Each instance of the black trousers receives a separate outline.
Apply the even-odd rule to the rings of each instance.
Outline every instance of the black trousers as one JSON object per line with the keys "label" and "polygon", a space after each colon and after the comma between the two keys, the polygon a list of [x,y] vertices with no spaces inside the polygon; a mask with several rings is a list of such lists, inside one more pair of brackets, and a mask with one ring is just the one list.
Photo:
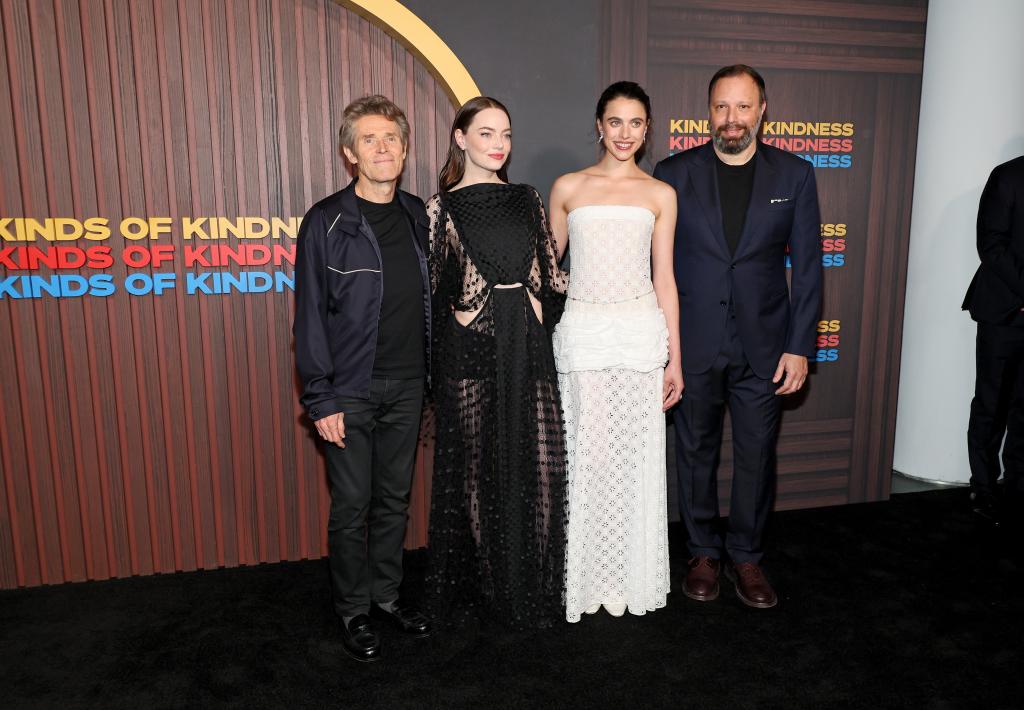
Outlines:
{"label": "black trousers", "polygon": [[971,404],[967,438],[972,490],[984,494],[993,494],[1000,474],[999,451],[1002,444],[1002,464],[1005,489],[1008,495],[1024,494],[1024,327],[985,324],[979,322],[976,341],[976,376],[975,395]]}
{"label": "black trousers", "polygon": [[779,397],[773,393],[779,385],[758,377],[749,367],[731,316],[721,352],[709,370],[698,374],[686,373],[683,397],[674,414],[680,511],[689,533],[689,549],[692,556],[721,557],[723,546],[719,525],[717,474],[725,408],[729,409],[733,434],[733,474],[725,549],[734,563],[759,562],[762,556],[762,536],[774,495],[776,448],[780,411]]}
{"label": "black trousers", "polygon": [[402,556],[411,481],[423,399],[424,379],[375,378],[371,380],[370,399],[343,398],[345,449],[330,443],[325,444],[331,502],[328,530],[329,563],[335,611],[343,618],[369,612],[371,601],[385,603],[397,599],[402,576]]}

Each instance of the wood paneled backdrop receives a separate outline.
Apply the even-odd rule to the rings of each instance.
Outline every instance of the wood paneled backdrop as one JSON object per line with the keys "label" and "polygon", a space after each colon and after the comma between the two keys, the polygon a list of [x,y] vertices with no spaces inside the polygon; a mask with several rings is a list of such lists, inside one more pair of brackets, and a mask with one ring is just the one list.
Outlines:
{"label": "wood paneled backdrop", "polygon": [[[299,410],[291,344],[292,294],[185,296],[179,291],[162,295],[0,300],[0,588],[317,557],[325,553],[326,490],[322,459]],[[103,216],[115,223],[126,216],[301,216],[310,203],[348,183],[335,138],[342,109],[351,99],[367,93],[388,93],[406,110],[414,131],[403,187],[423,196],[432,194],[454,111],[444,91],[414,56],[381,30],[330,0],[2,0],[0,56],[0,217]],[[406,544],[425,545],[426,478],[420,464],[413,496],[414,517]],[[116,265],[106,271],[123,278],[126,267]]]}
{"label": "wood paneled backdrop", "polygon": [[[783,509],[888,499],[892,465],[905,286],[927,5],[926,0],[887,0],[859,3],[827,0],[605,0],[602,18],[602,69],[605,82],[630,78],[644,85],[655,102],[652,134],[656,136],[656,159],[667,155],[670,118],[707,118],[707,83],[717,68],[744,62],[757,68],[767,80],[768,120],[855,122],[852,168],[816,168],[823,223],[847,223],[846,264],[826,269],[822,319],[841,319],[840,360],[813,365],[806,396],[787,401],[778,450],[779,477],[776,507]],[[720,473],[722,504],[727,506],[732,454],[727,428]]]}
{"label": "wood paneled backdrop", "polygon": [[[325,553],[327,494],[321,457],[299,409],[291,346],[291,294],[185,296],[178,290],[164,295],[0,300],[0,588],[317,557]],[[418,61],[389,35],[329,0],[3,0],[0,4],[0,157],[0,217],[169,216],[301,216],[310,203],[348,183],[335,138],[340,111],[354,97],[375,91],[390,94],[406,109],[413,125],[413,142],[403,186],[423,196],[432,194],[453,111],[445,92]],[[603,3],[599,72],[607,79],[632,78],[646,84],[655,101],[655,135],[666,139],[669,118],[703,117],[707,78],[720,65],[743,60],[763,70],[769,85],[769,114],[777,120],[853,120],[856,124],[855,167],[818,170],[824,221],[850,225],[847,264],[827,271],[825,317],[842,319],[842,359],[819,366],[807,397],[786,411],[780,447],[779,508],[882,499],[888,495],[925,17],[925,0],[858,3],[823,0],[610,0]],[[407,545],[425,545],[428,456],[417,467]],[[722,478],[729,479],[730,449],[724,447]],[[123,278],[127,269],[116,264],[106,271]]]}

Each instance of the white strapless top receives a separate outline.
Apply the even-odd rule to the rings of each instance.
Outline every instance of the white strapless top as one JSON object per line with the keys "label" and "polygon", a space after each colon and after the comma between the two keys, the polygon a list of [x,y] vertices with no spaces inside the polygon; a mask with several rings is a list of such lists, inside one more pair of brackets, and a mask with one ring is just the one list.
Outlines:
{"label": "white strapless top", "polygon": [[651,272],[651,241],[655,218],[653,213],[645,208],[633,206],[604,205],[576,207],[568,216],[568,227],[571,276],[568,291],[569,299],[593,303],[613,303],[636,298],[652,291]]}
{"label": "white strapless top", "polygon": [[557,370],[563,372],[586,370],[625,369],[646,372],[663,367],[668,358],[668,333],[664,315],[658,306],[651,279],[651,242],[655,218],[651,211],[643,207],[618,205],[594,205],[575,208],[568,216],[570,271],[566,310],[554,333],[553,344]]}

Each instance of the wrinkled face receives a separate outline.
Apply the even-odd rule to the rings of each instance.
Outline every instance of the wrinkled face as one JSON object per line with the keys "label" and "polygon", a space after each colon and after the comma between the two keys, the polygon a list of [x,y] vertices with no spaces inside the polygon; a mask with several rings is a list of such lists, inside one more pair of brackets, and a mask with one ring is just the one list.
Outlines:
{"label": "wrinkled face", "polygon": [[621,161],[631,160],[644,142],[649,122],[644,104],[639,100],[623,97],[611,99],[606,105],[604,114],[597,125],[602,144],[609,154]]}
{"label": "wrinkled face", "polygon": [[456,128],[455,139],[459,147],[465,151],[467,165],[472,164],[485,171],[496,172],[505,164],[511,151],[511,130],[509,117],[499,108],[486,108],[476,113],[465,132]]}
{"label": "wrinkled face", "polygon": [[343,149],[348,160],[356,165],[359,176],[373,182],[392,182],[397,181],[402,171],[407,151],[407,147],[402,142],[401,132],[396,122],[379,115],[369,115],[358,119],[354,124],[355,141],[352,150],[347,145]]}
{"label": "wrinkled face", "polygon": [[709,112],[711,132],[715,147],[721,152],[727,154],[738,154],[748,148],[756,137],[766,104],[761,103],[757,83],[746,74],[719,79],[712,88]]}

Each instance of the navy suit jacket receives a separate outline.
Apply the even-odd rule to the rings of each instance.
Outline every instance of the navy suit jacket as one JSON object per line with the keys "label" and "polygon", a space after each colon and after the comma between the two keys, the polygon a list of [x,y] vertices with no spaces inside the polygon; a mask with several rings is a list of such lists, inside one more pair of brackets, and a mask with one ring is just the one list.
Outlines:
{"label": "navy suit jacket", "polygon": [[[748,362],[758,378],[771,379],[783,352],[813,358],[820,307],[822,277],[819,206],[812,164],[792,154],[759,142],[753,161],[757,161],[749,206],[735,254],[731,254],[723,231],[713,146],[710,142],[660,161],[653,176],[675,187],[678,204],[674,251],[674,270],[679,292],[682,362],[684,371],[696,375],[709,369],[722,349],[730,301],[734,310],[738,333]],[[786,250],[792,263],[791,285],[787,286]]]}

